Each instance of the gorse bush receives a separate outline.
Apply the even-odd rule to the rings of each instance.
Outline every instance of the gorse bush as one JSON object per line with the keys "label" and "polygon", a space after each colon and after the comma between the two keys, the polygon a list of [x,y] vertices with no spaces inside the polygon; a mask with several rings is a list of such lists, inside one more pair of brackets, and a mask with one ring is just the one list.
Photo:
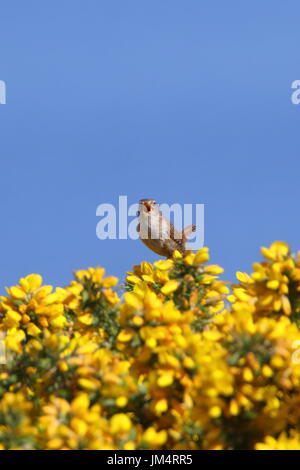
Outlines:
{"label": "gorse bush", "polygon": [[8,449],[300,449],[300,367],[297,350],[300,346],[300,256],[293,256],[285,242],[275,242],[268,248],[262,248],[263,262],[253,264],[253,274],[237,272],[237,284],[231,285],[218,278],[223,268],[208,264],[209,256],[207,247],[183,257],[175,251],[172,259],[158,261],[153,265],[145,261],[128,273],[123,294],[115,277],[105,277],[104,269],[98,267],[76,272],[74,280],[64,289],[44,286],[40,275],[32,274],[20,280],[19,285],[7,289],[7,296],[0,297],[0,330],[6,349],[6,364],[0,365],[0,448]]}

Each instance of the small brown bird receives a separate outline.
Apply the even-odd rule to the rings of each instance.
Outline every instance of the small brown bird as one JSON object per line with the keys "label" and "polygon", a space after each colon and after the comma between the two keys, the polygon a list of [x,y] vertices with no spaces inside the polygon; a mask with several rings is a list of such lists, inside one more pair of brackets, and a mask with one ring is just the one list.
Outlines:
{"label": "small brown bird", "polygon": [[171,223],[163,217],[158,205],[154,199],[141,199],[139,202],[139,209],[137,214],[139,218],[139,223],[137,228],[141,241],[149,248],[156,253],[162,256],[166,256],[168,258],[172,257],[173,251],[178,250],[181,254],[186,254],[186,242],[191,233],[195,231],[197,226],[191,225],[182,230],[176,230],[173,224]]}

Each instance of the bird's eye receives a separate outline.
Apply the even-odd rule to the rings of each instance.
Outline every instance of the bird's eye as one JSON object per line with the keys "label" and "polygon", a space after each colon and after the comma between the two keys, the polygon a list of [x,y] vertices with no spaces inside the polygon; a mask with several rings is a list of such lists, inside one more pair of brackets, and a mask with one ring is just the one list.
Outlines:
{"label": "bird's eye", "polygon": [[140,211],[137,211],[136,214],[137,217],[141,216],[140,215]]}

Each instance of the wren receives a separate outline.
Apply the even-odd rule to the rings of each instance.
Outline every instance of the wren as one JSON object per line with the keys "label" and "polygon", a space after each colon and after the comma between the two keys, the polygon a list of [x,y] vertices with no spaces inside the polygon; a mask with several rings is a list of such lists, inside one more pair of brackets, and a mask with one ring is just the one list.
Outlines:
{"label": "wren", "polygon": [[187,251],[186,248],[186,243],[189,237],[196,229],[196,225],[191,225],[181,230],[177,230],[171,222],[164,218],[159,208],[159,206],[154,199],[141,199],[139,202],[139,208],[138,212],[139,222],[137,229],[141,240],[146,246],[157,254],[168,258],[172,257],[174,251],[176,250],[185,255]]}

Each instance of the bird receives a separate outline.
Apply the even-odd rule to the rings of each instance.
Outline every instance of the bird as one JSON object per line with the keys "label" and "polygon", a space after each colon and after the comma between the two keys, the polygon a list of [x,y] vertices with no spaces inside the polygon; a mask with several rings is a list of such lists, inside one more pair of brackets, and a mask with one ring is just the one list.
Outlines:
{"label": "bird", "polygon": [[137,214],[139,222],[137,228],[141,241],[150,249],[157,254],[169,258],[171,258],[175,250],[179,251],[183,255],[187,254],[188,250],[186,250],[186,242],[189,237],[196,229],[196,225],[190,225],[182,230],[177,230],[172,223],[162,216],[158,203],[153,199],[147,199],[149,198],[139,200],[139,206]]}

